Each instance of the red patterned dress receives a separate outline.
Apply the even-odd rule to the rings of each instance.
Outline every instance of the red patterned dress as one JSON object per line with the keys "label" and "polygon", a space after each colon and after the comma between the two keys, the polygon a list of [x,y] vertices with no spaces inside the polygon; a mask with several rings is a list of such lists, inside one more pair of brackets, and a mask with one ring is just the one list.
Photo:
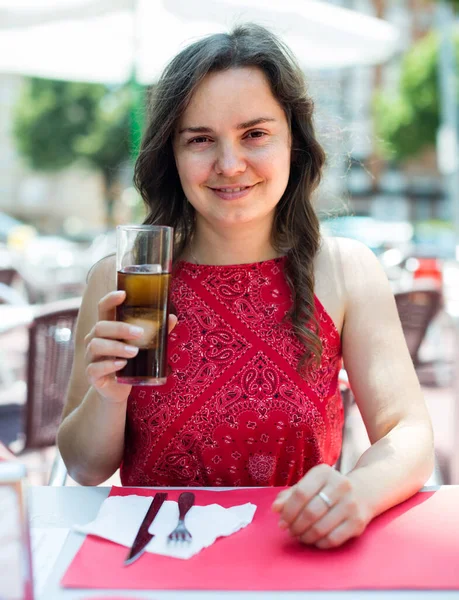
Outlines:
{"label": "red patterned dress", "polygon": [[179,322],[169,337],[168,358],[171,370],[166,384],[158,387],[134,386],[128,399],[125,448],[120,477],[124,486],[280,486],[295,484],[312,466],[322,463],[333,465],[341,452],[343,411],[338,385],[341,356],[340,336],[331,319],[316,297],[315,304],[323,348],[321,364],[302,377],[296,369],[304,350],[285,315],[291,305],[291,295],[283,270],[286,257],[251,264],[215,266],[179,262],[173,274],[171,301]]}

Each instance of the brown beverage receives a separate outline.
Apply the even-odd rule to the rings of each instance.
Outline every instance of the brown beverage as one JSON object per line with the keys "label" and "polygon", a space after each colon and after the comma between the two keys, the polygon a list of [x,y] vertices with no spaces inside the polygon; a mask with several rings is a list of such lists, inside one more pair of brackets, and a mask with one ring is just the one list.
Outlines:
{"label": "brown beverage", "polygon": [[126,299],[122,305],[117,307],[115,319],[144,328],[144,336],[127,342],[140,348],[135,358],[128,359],[125,367],[116,373],[117,381],[130,384],[161,385],[166,382],[167,350],[168,296],[170,277],[170,273],[163,273],[151,272],[152,268],[147,265],[127,267],[117,273],[117,289],[126,291]]}

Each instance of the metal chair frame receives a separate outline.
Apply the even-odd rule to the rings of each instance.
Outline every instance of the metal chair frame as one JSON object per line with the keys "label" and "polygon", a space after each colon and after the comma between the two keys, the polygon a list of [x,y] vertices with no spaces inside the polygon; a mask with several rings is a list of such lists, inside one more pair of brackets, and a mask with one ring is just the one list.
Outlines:
{"label": "metal chair frame", "polygon": [[[36,315],[29,329],[29,346],[27,366],[27,392],[24,417],[23,447],[15,454],[19,455],[28,450],[42,449],[55,445],[57,432],[61,419],[66,391],[71,373],[74,351],[74,332],[81,301],[79,297],[58,301],[45,305]],[[57,448],[49,485],[64,485],[67,473]]]}
{"label": "metal chair frame", "polygon": [[419,352],[426,335],[428,328],[442,307],[443,301],[441,291],[436,289],[417,289],[404,292],[396,292],[395,297],[396,305],[411,358],[416,369],[421,368],[425,363],[419,359]]}

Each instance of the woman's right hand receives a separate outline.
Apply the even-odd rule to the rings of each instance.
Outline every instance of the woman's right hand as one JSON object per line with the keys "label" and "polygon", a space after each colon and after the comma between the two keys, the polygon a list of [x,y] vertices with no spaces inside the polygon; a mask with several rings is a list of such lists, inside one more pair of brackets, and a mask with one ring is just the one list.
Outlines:
{"label": "woman's right hand", "polygon": [[[143,329],[115,320],[115,308],[125,301],[125,291],[115,291],[107,294],[98,303],[98,320],[92,329],[85,338],[85,353],[86,373],[89,384],[104,398],[116,403],[121,403],[126,401],[133,386],[119,383],[115,380],[115,373],[126,365],[127,359],[132,358],[137,354],[138,348],[129,344],[129,340],[135,340],[143,336]],[[176,325],[178,318],[174,315],[169,315],[169,321],[168,325],[169,333]]]}

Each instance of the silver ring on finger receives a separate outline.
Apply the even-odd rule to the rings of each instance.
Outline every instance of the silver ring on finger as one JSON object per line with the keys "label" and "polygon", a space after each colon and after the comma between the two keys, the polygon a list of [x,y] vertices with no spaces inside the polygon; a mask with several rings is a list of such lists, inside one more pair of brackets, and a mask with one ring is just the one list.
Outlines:
{"label": "silver ring on finger", "polygon": [[317,495],[321,498],[326,505],[327,505],[328,509],[332,508],[333,504],[332,500],[329,497],[329,496],[322,491],[320,491]]}

